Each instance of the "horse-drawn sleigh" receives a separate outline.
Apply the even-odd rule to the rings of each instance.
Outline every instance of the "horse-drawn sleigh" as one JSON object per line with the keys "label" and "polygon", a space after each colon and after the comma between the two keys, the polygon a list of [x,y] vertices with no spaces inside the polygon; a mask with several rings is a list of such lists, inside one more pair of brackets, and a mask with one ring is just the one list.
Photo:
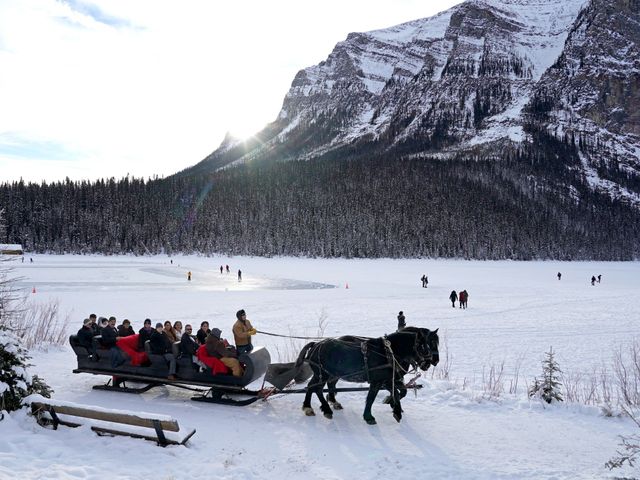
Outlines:
{"label": "horse-drawn sleigh", "polygon": [[[77,357],[78,367],[72,372],[111,376],[107,384],[93,386],[94,389],[130,393],[143,393],[154,387],[166,385],[195,391],[194,401],[243,406],[275,394],[305,393],[303,408],[306,415],[314,415],[310,402],[312,394],[316,394],[321,403],[321,410],[327,419],[332,417],[331,403],[334,409],[342,409],[336,398],[337,392],[354,391],[368,391],[364,415],[365,422],[374,424],[375,420],[371,413],[371,407],[380,388],[388,390],[390,395],[387,399],[398,422],[402,416],[400,401],[407,393],[407,388],[421,388],[420,384],[405,385],[404,376],[412,370],[426,370],[439,362],[437,331],[414,327],[407,327],[401,331],[378,338],[347,336],[325,339],[305,345],[295,363],[272,364],[267,348],[257,347],[252,352],[238,356],[244,367],[244,374],[240,377],[229,375],[222,363],[220,367],[212,361],[211,366],[203,369],[192,362],[191,356],[180,356],[175,344],[177,368],[175,379],[168,380],[168,366],[163,356],[147,352],[144,360],[132,358],[116,368],[112,367],[112,350],[95,349],[95,356],[79,344],[76,335],[70,336],[70,343]],[[336,388],[337,380],[360,383],[369,383],[369,387]],[[262,388],[252,390],[248,386],[264,376]],[[295,383],[301,383],[311,378],[305,388],[289,388]],[[265,381],[273,386],[265,388]],[[328,392],[328,402],[323,396]]]}

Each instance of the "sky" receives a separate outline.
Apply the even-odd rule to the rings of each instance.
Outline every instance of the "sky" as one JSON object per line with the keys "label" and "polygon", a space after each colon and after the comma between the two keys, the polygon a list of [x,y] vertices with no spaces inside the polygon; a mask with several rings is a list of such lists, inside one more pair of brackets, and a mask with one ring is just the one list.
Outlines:
{"label": "sky", "polygon": [[195,164],[217,148],[227,132],[244,139],[276,118],[296,72],[326,59],[337,42],[344,40],[348,33],[373,30],[432,15],[455,5],[461,0],[328,0],[315,4],[290,0],[226,2],[195,0],[180,2],[148,0],[0,0],[0,181],[51,181],[107,178],[167,176]]}

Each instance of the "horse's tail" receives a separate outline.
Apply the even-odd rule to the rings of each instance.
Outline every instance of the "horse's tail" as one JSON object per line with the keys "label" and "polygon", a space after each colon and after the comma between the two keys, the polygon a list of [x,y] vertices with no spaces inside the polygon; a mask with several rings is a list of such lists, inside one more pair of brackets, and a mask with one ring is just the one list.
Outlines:
{"label": "horse's tail", "polygon": [[296,367],[300,367],[305,360],[306,360],[309,350],[313,348],[316,344],[316,342],[311,342],[307,344],[302,348],[302,349],[295,364]]}

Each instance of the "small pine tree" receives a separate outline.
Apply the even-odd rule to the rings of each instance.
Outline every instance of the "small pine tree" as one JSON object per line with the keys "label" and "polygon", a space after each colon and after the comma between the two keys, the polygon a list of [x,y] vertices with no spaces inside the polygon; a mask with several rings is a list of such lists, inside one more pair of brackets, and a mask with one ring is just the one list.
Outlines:
{"label": "small pine tree", "polygon": [[[34,393],[38,393],[48,398],[53,392],[46,383],[35,375],[31,376],[28,370],[30,366],[27,362],[30,358],[19,337],[14,334],[11,327],[21,312],[15,308],[16,296],[13,286],[15,279],[9,275],[11,270],[1,258],[0,261],[0,410],[13,411],[21,408],[24,397]],[[0,208],[0,233],[4,230],[3,212]]]}
{"label": "small pine tree", "polygon": [[49,386],[36,375],[31,376],[28,370],[28,363],[29,357],[27,352],[22,346],[19,338],[4,325],[0,325],[0,410],[12,411],[21,408],[23,398],[35,392],[49,398],[52,392]]}
{"label": "small pine tree", "polygon": [[546,357],[542,362],[543,371],[542,374],[542,379],[535,378],[534,383],[529,389],[528,393],[530,397],[538,396],[548,403],[555,401],[561,402],[563,400],[560,388],[562,384],[559,380],[559,375],[561,371],[554,357],[554,353],[551,346],[549,352],[545,353]]}

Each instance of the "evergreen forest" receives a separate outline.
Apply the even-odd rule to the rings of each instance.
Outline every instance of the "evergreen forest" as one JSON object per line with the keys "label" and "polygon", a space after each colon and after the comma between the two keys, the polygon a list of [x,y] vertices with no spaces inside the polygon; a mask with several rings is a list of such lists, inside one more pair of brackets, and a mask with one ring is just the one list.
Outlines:
{"label": "evergreen forest", "polygon": [[247,164],[206,174],[183,175],[145,180],[133,178],[35,184],[19,182],[0,184],[0,209],[5,209],[6,231],[0,242],[21,243],[27,251],[63,253],[141,254],[158,253],[218,253],[268,256],[283,255],[322,257],[434,257],[476,259],[573,259],[624,260],[640,258],[640,211],[589,188],[557,159],[565,153],[570,168],[572,155],[559,142],[547,151],[531,147],[504,153],[500,158],[462,156],[452,159],[393,159],[380,156],[347,160],[334,158],[317,160]]}

